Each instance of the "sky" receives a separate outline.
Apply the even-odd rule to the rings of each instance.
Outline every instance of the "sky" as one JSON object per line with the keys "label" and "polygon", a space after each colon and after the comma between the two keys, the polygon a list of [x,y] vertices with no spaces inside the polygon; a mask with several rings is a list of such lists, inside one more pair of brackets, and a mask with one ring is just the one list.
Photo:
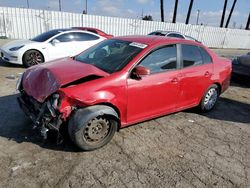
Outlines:
{"label": "sky", "polygon": [[[151,15],[155,21],[160,21],[160,0],[87,0],[87,7],[88,14],[129,18],[136,18],[140,19],[144,15]],[[223,7],[224,3],[224,0],[194,0],[193,8],[190,19],[190,24],[195,24],[197,17],[197,10],[200,10],[199,19],[198,23],[201,24],[213,26],[219,26]],[[27,1],[29,2],[30,8],[38,9],[55,10],[59,10],[59,0],[5,0],[0,0],[0,6],[9,7],[20,7],[27,8]],[[249,13],[250,9],[250,0],[238,0],[236,4],[234,12],[231,18],[229,26],[238,28],[245,27]],[[62,11],[69,12],[81,13],[85,8],[86,0],[61,0]],[[176,22],[185,22],[187,12],[190,0],[179,0]],[[171,22],[172,18],[175,0],[164,0],[164,6],[165,22]],[[228,0],[227,8],[227,12],[224,23],[226,22],[227,16],[230,10],[234,0]]]}

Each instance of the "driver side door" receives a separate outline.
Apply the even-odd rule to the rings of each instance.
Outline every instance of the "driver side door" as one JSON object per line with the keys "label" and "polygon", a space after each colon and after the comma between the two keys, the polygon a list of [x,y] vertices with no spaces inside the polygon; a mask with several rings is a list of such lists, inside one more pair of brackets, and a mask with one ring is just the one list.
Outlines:
{"label": "driver side door", "polygon": [[[62,34],[53,39],[52,41],[48,43],[48,48],[47,48],[49,56],[49,60],[52,60],[65,57],[72,56],[75,48],[74,43],[74,37],[73,33],[64,33],[66,34]],[[53,43],[53,40],[57,42]]]}
{"label": "driver side door", "polygon": [[130,124],[149,119],[175,111],[176,105],[177,100],[179,96],[179,81],[180,77],[179,70],[179,59],[177,55],[177,46],[176,44],[170,45],[159,48],[149,53],[138,65],[146,67],[150,70],[150,74],[139,78],[134,78],[130,76],[127,81],[127,92],[128,97],[127,118],[127,122]]}

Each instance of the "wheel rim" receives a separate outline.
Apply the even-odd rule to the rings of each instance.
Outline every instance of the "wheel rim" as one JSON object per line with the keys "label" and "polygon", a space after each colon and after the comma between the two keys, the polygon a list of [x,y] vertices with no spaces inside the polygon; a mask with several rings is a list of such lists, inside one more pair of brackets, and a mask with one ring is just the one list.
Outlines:
{"label": "wheel rim", "polygon": [[110,122],[106,119],[101,117],[99,118],[95,118],[89,121],[87,125],[83,131],[84,134],[83,135],[84,138],[88,144],[96,144],[101,142],[109,135],[110,131]]}
{"label": "wheel rim", "polygon": [[30,54],[29,52],[27,59],[27,63],[30,65],[34,65],[42,63],[43,61],[42,55],[38,52],[31,52]]}
{"label": "wheel rim", "polygon": [[205,109],[208,110],[212,109],[214,106],[217,100],[218,94],[217,90],[214,88],[210,88],[205,97],[204,104]]}

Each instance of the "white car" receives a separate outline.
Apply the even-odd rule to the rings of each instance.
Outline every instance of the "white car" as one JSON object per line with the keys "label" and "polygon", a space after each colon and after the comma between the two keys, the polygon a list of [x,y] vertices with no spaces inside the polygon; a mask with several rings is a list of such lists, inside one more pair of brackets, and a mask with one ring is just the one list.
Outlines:
{"label": "white car", "polygon": [[16,64],[22,64],[26,67],[60,58],[71,56],[74,56],[78,54],[92,46],[106,39],[106,38],[90,32],[86,31],[79,30],[73,29],[55,29],[41,34],[29,40],[16,40],[8,43],[4,45],[0,48],[1,54],[1,58],[5,61]]}
{"label": "white car", "polygon": [[158,30],[153,32],[152,32],[147,35],[151,35],[164,36],[170,37],[181,38],[181,39],[192,40],[197,42],[201,42],[196,39],[190,36],[185,35],[175,31],[166,31]]}

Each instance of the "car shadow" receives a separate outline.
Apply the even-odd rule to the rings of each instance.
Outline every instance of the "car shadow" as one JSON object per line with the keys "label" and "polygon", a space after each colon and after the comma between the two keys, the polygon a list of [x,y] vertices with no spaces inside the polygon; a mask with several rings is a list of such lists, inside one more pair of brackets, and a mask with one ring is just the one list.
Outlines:
{"label": "car shadow", "polygon": [[56,134],[50,134],[47,140],[45,141],[42,139],[38,131],[39,130],[33,130],[32,127],[33,123],[29,119],[23,112],[19,107],[17,101],[17,94],[13,95],[0,97],[0,120],[1,118],[0,125],[0,136],[9,139],[7,140],[12,140],[18,143],[29,142],[38,145],[43,148],[62,151],[71,152],[78,152],[80,151],[71,141],[65,129],[62,132],[64,139],[61,144],[56,144]]}
{"label": "car shadow", "polygon": [[[56,135],[54,134],[50,135],[49,139],[44,142],[39,135],[37,130],[32,130],[32,122],[25,115],[19,107],[16,99],[18,94],[0,97],[0,119],[1,117],[0,126],[0,136],[14,141],[18,143],[29,142],[38,145],[43,148],[60,151],[71,152],[81,152],[71,141],[67,132],[66,126],[62,128],[65,130],[62,132],[64,137],[64,141],[60,144],[56,144]],[[212,111],[208,113],[204,113],[200,114],[209,118],[214,119],[239,123],[250,123],[250,104],[248,104],[222,97],[218,102],[216,108]],[[192,110],[188,110],[187,113],[193,113]]]}
{"label": "car shadow", "polygon": [[0,60],[0,67],[6,67],[13,68],[11,67],[16,68],[14,67],[19,68],[25,68],[23,66],[19,64],[15,64],[9,63],[5,61],[4,62],[1,58]]}
{"label": "car shadow", "polygon": [[232,122],[239,123],[250,123],[250,115],[249,117],[250,111],[250,103],[245,103],[231,99],[222,97],[220,97],[215,108],[211,111],[206,113],[199,113],[199,114],[207,117],[213,119],[219,120]]}

